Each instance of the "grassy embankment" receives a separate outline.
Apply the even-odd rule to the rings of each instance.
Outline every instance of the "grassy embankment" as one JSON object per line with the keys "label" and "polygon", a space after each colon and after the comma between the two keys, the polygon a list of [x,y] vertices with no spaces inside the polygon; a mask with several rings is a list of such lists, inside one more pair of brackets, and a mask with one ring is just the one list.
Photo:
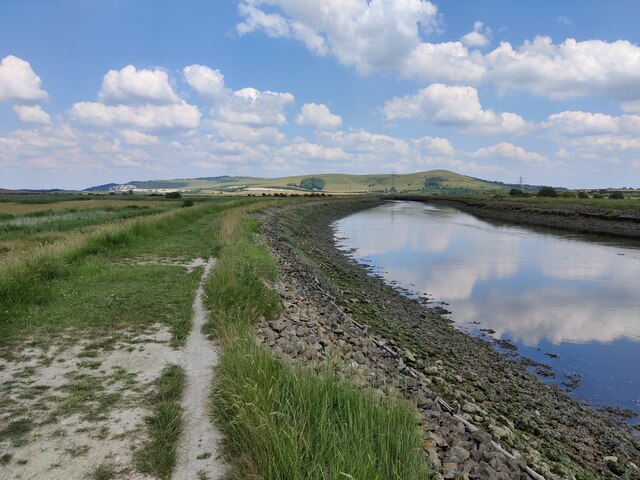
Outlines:
{"label": "grassy embankment", "polygon": [[[22,350],[64,345],[60,352],[82,343],[76,368],[68,374],[66,383],[57,390],[22,390],[38,402],[28,408],[9,400],[22,379],[15,376],[1,386],[4,400],[0,401],[0,415],[16,420],[0,431],[0,441],[10,439],[15,450],[2,455],[10,465],[20,446],[32,442],[31,433],[46,432],[47,425],[73,415],[96,422],[96,438],[108,443],[109,412],[143,402],[150,413],[146,420],[146,440],[135,450],[135,470],[168,479],[175,465],[177,443],[182,427],[181,397],[185,378],[182,368],[169,363],[149,388],[140,384],[134,375],[120,369],[107,371],[100,360],[130,338],[129,352],[139,347],[136,335],[159,323],[171,330],[173,347],[180,347],[191,327],[191,303],[201,270],[190,273],[174,266],[138,263],[131,259],[184,259],[214,256],[221,258],[207,288],[214,314],[212,329],[225,348],[214,398],[216,418],[221,422],[238,477],[255,474],[265,478],[424,478],[425,467],[413,411],[398,402],[384,403],[344,385],[329,374],[320,376],[307,371],[285,367],[253,342],[252,322],[257,316],[275,314],[279,299],[263,284],[263,278],[275,278],[275,266],[265,250],[254,243],[258,223],[247,215],[265,202],[216,202],[97,227],[92,233],[79,236],[69,229],[65,241],[40,247],[5,264],[0,271],[0,354],[7,360],[21,361]],[[89,478],[109,479],[132,474],[107,460],[93,467]],[[44,366],[64,360],[53,355],[40,357]],[[89,445],[74,446],[74,455],[88,455]],[[20,376],[33,374],[33,367],[26,367]],[[54,435],[72,435],[58,428]]]}
{"label": "grassy embankment", "polygon": [[427,468],[420,444],[416,414],[406,404],[395,400],[381,401],[366,392],[359,391],[341,382],[328,371],[318,374],[307,368],[284,366],[254,342],[253,323],[259,315],[272,316],[277,312],[279,303],[276,294],[267,287],[263,280],[275,280],[277,268],[265,248],[255,242],[259,227],[259,222],[249,216],[251,209],[236,210],[219,215],[217,222],[218,240],[218,264],[207,286],[208,303],[212,313],[210,331],[224,347],[212,400],[213,416],[220,425],[225,436],[225,449],[232,461],[234,478],[303,479],[351,478],[382,479],[411,479],[426,478]]}
{"label": "grassy embankment", "polygon": [[[171,346],[178,347],[182,345],[191,327],[191,305],[202,268],[188,274],[184,268],[169,265],[137,263],[136,258],[184,260],[215,255],[215,245],[212,227],[213,216],[237,203],[216,201],[193,207],[178,209],[143,218],[127,219],[100,227],[84,236],[70,230],[65,241],[40,247],[26,255],[14,257],[0,269],[0,355],[8,361],[23,362],[24,349],[55,353],[41,355],[40,364],[44,366],[68,361],[61,352],[83,344],[76,366],[65,374],[65,381],[59,388],[35,390],[21,385],[22,379],[35,374],[39,367],[26,367],[17,375],[7,377],[1,386],[0,415],[12,421],[0,431],[0,440],[11,440],[14,450],[5,454],[9,462],[14,454],[19,455],[21,446],[42,437],[41,433],[32,438],[30,433],[47,432],[47,425],[78,414],[82,420],[96,421],[95,431],[108,442],[109,413],[115,410],[143,405],[150,414],[147,419],[147,440],[134,455],[136,469],[163,478],[169,478],[176,460],[176,448],[182,425],[181,399],[184,373],[177,365],[167,365],[158,379],[149,387],[139,382],[135,376],[119,368],[109,370],[100,363],[125,343],[124,356],[146,346],[139,336],[158,324],[165,326],[171,333]],[[127,474],[107,461],[95,467],[91,474],[91,478],[113,478]],[[30,406],[12,400],[16,395],[20,398],[32,398],[36,403]],[[89,445],[81,445],[74,451],[79,455],[89,455]],[[54,435],[72,435],[61,428]]]}

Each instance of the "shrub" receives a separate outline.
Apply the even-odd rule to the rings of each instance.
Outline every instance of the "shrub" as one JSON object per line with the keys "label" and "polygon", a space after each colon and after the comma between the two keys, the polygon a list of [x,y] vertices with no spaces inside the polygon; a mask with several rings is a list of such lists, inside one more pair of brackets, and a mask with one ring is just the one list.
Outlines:
{"label": "shrub", "polygon": [[557,197],[557,191],[552,187],[545,186],[547,187],[543,187],[538,191],[537,196],[540,197]]}
{"label": "shrub", "polygon": [[561,193],[560,196],[564,198],[575,198],[575,193],[570,191],[565,191]]}
{"label": "shrub", "polygon": [[520,197],[525,196],[524,192],[517,188],[512,188],[509,193],[510,196],[516,197]]}
{"label": "shrub", "polygon": [[184,200],[182,204],[183,204],[184,207],[190,207],[194,205],[194,204],[193,200],[189,199],[185,199],[187,200]]}
{"label": "shrub", "polygon": [[603,195],[599,193],[595,193],[594,195],[593,193],[593,198],[596,199],[603,199],[604,197]]}
{"label": "shrub", "polygon": [[181,193],[177,191],[172,191],[174,192],[169,192],[165,193],[165,198],[170,199],[177,199],[181,198]]}
{"label": "shrub", "polygon": [[309,177],[304,179],[300,183],[300,187],[306,190],[322,190],[325,185],[325,180],[321,178],[317,177]]}
{"label": "shrub", "polygon": [[609,198],[614,199],[620,199],[618,200],[624,199],[624,195],[623,193],[619,191],[614,191],[616,192],[612,192],[609,196]]}
{"label": "shrub", "polygon": [[583,191],[579,191],[578,194],[578,198],[583,199],[589,198],[587,192]]}

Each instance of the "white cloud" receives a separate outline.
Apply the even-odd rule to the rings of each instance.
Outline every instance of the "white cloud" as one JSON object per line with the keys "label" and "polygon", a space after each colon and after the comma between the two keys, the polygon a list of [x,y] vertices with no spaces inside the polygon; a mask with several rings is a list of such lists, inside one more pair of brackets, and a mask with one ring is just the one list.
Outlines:
{"label": "white cloud", "polygon": [[537,37],[532,41],[527,41],[516,51],[510,44],[505,42],[485,57],[489,70],[485,80],[495,83],[500,88],[519,90],[524,88],[538,95],[553,98],[565,98],[592,95],[611,96],[627,100],[640,98],[640,47],[627,41],[619,40],[611,43],[600,40],[590,40],[579,42],[573,39],[568,39],[556,46],[550,37]]}
{"label": "white cloud", "polygon": [[41,80],[39,76],[35,74],[28,62],[12,55],[9,55],[0,61],[0,101],[5,100],[42,100],[48,98],[48,93],[41,88]]}
{"label": "white cloud", "polygon": [[281,125],[286,123],[286,117],[283,110],[294,102],[294,96],[289,93],[283,93],[267,91],[260,91],[253,88],[245,88],[240,90],[236,90],[217,107],[213,110],[217,117],[227,122],[260,126],[261,125]]}
{"label": "white cloud", "polygon": [[[397,66],[399,60],[403,58],[420,43],[420,32],[431,29],[436,21],[437,9],[431,2],[420,0],[404,0],[400,2],[391,0],[372,0],[367,2],[356,0],[343,1],[329,0],[244,0],[238,9],[245,20],[237,25],[237,30],[241,35],[260,30],[272,37],[294,38],[301,41],[316,54],[323,55],[330,52],[343,64],[354,67],[361,73],[368,73],[376,69]],[[267,12],[260,8],[265,5],[279,7],[283,13]]]}
{"label": "white cloud", "polygon": [[294,143],[280,148],[276,153],[277,156],[281,157],[285,160],[289,159],[294,160],[305,160],[314,159],[332,161],[342,160],[348,157],[346,152],[340,148],[334,147],[328,147],[307,142],[302,142],[300,143]]}
{"label": "white cloud", "polygon": [[511,143],[502,142],[490,147],[481,148],[471,153],[471,156],[475,158],[495,158],[520,161],[525,163],[538,164],[545,164],[549,162],[548,158],[538,153],[526,151],[526,150]]}
{"label": "white cloud", "polygon": [[302,106],[300,113],[295,120],[297,124],[325,130],[330,129],[336,129],[342,127],[342,119],[339,115],[332,114],[327,106],[323,104],[307,103]]}
{"label": "white cloud", "polygon": [[572,20],[569,18],[565,16],[559,16],[556,18],[556,22],[563,25],[568,25],[572,24]]}
{"label": "white cloud", "polygon": [[188,84],[201,95],[208,98],[217,99],[227,94],[224,84],[224,77],[218,69],[214,70],[206,66],[194,64],[183,68],[183,74]]}
{"label": "white cloud", "polygon": [[484,47],[490,43],[491,35],[491,29],[484,26],[483,22],[479,21],[474,22],[474,27],[473,31],[468,33],[461,38],[462,43],[469,47]]}
{"label": "white cloud", "polygon": [[414,140],[413,143],[420,152],[427,155],[436,156],[450,156],[454,154],[454,149],[447,138],[425,136]]}
{"label": "white cloud", "polygon": [[179,103],[180,100],[171,87],[167,73],[161,70],[137,70],[135,66],[129,65],[118,71],[112,69],[104,76],[99,98],[103,102],[113,104],[170,104]]}
{"label": "white cloud", "polygon": [[[616,138],[622,140],[626,137],[633,142],[640,134],[640,115],[629,115],[613,116],[604,114],[579,111],[566,111],[551,115],[540,125],[559,141],[566,141],[566,136],[573,137],[587,137],[592,136],[611,139]],[[577,141],[586,143],[594,140],[583,139]],[[612,144],[613,142],[603,142]]]}
{"label": "white cloud", "polygon": [[16,105],[12,108],[16,113],[21,121],[28,123],[49,124],[51,120],[49,114],[42,110],[40,105],[29,106],[21,105]]}
{"label": "white cloud", "polygon": [[[540,36],[515,48],[507,41],[485,55],[476,50],[469,51],[467,47],[479,47],[487,44],[491,32],[478,22],[460,42],[431,43],[424,40],[424,34],[438,25],[437,7],[428,1],[412,0],[395,1],[391,0],[351,1],[321,0],[243,0],[239,10],[245,21],[236,25],[240,35],[260,30],[270,36],[297,39],[315,54],[333,56],[342,64],[354,68],[363,75],[382,69],[394,69],[403,77],[417,78],[423,81],[472,84],[489,83],[503,90],[526,90],[545,97],[562,98],[585,96],[603,96],[629,102],[640,99],[640,47],[628,41],[577,40],[569,38],[555,45],[550,37]],[[569,19],[558,17],[565,22]]]}
{"label": "white cloud", "polygon": [[123,129],[120,133],[121,138],[127,143],[133,145],[154,145],[159,143],[159,137],[151,135],[146,134],[135,130],[127,129]]}
{"label": "white cloud", "polygon": [[502,133],[507,134],[521,133],[527,125],[523,118],[514,113],[497,113],[490,109],[484,110],[480,103],[477,90],[469,86],[450,86],[442,84],[433,84],[420,90],[415,94],[402,97],[395,97],[385,103],[383,109],[386,119],[391,121],[400,119],[423,118],[432,123],[440,125],[449,125],[461,128],[466,128],[483,133],[492,134]]}
{"label": "white cloud", "polygon": [[142,105],[138,106],[122,105],[109,105],[93,102],[80,102],[73,105],[69,113],[72,118],[82,123],[99,126],[127,127],[138,128],[145,130],[158,130],[191,129],[198,127],[201,115],[198,108],[185,102],[168,105]]}
{"label": "white cloud", "polygon": [[284,141],[285,135],[276,127],[271,126],[261,127],[255,127],[247,125],[224,122],[215,120],[209,123],[213,130],[213,136],[239,142],[251,144],[265,142],[275,143]]}

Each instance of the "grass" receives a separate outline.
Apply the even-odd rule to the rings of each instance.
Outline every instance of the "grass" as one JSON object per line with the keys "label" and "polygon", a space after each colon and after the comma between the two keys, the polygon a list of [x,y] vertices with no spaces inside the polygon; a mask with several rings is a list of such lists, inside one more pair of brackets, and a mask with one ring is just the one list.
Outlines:
{"label": "grass", "polygon": [[372,479],[426,479],[428,470],[420,444],[417,414],[407,404],[398,400],[383,401],[343,383],[329,371],[319,374],[301,367],[285,367],[254,341],[252,323],[259,315],[272,316],[278,311],[278,297],[264,284],[264,279],[274,280],[276,273],[275,264],[264,248],[255,242],[259,223],[248,216],[249,209],[218,216],[219,260],[206,289],[209,306],[214,313],[208,329],[224,346],[213,396],[213,415],[225,435],[225,451],[233,463],[232,478],[315,479],[341,478]]}
{"label": "grass", "polygon": [[185,384],[185,370],[176,365],[170,365],[165,368],[155,384],[156,390],[148,402],[152,413],[145,419],[148,429],[148,439],[140,449],[135,453],[134,458],[137,469],[141,472],[164,479],[169,479],[177,461],[177,444],[183,428],[183,410],[181,404],[181,399]]}

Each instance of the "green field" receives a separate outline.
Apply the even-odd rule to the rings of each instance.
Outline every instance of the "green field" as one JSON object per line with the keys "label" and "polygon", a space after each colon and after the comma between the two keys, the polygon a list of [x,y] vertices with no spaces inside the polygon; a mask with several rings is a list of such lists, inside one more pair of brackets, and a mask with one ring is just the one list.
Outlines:
{"label": "green field", "polygon": [[248,188],[270,188],[277,189],[298,190],[298,186],[304,178],[319,177],[325,181],[324,191],[331,193],[372,193],[387,192],[394,188],[399,192],[419,192],[424,190],[426,181],[430,182],[427,191],[432,192],[464,193],[471,192],[492,192],[505,190],[506,186],[469,177],[445,170],[435,170],[408,174],[390,174],[392,173],[361,175],[337,174],[323,174],[303,175],[275,178],[237,177],[213,177],[209,179],[185,179],[154,181],[131,182],[139,189],[186,189],[207,192],[233,192]]}

